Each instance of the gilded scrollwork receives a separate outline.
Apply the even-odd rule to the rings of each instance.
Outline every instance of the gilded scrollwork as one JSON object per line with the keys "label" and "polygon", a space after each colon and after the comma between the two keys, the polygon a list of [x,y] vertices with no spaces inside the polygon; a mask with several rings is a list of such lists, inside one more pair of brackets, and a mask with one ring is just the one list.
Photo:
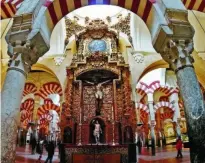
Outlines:
{"label": "gilded scrollwork", "polygon": [[68,18],[65,18],[66,30],[66,40],[68,40],[71,36],[76,34],[81,31],[85,29],[85,27],[80,25],[81,24],[78,24],[76,20],[72,20]]}
{"label": "gilded scrollwork", "polygon": [[128,15],[123,18],[121,17],[117,18],[119,19],[118,23],[115,24],[110,26],[110,28],[114,29],[127,35],[130,42],[132,45],[132,38],[130,32],[130,22],[131,14],[129,13]]}

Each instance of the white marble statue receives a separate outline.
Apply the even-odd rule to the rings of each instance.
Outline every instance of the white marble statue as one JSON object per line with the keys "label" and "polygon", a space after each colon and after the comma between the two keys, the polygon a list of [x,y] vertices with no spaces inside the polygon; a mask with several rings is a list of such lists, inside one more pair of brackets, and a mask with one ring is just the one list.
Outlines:
{"label": "white marble statue", "polygon": [[93,120],[93,122],[95,127],[93,131],[93,134],[95,138],[96,144],[99,144],[100,142],[100,134],[102,134],[102,131],[101,126],[98,121],[99,120],[96,120],[95,124]]}
{"label": "white marble statue", "polygon": [[49,131],[51,138],[51,139],[55,139],[56,137],[56,131],[59,131],[59,128],[58,123],[60,120],[58,113],[54,110],[49,110],[49,114],[53,117],[52,118],[49,124]]}

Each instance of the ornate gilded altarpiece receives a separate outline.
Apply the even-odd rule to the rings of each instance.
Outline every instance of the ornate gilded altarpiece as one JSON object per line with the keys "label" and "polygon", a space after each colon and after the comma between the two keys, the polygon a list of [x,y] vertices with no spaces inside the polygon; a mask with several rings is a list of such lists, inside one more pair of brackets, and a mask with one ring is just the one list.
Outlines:
{"label": "ornate gilded altarpiece", "polygon": [[[101,143],[110,144],[120,144],[132,142],[133,140],[136,123],[136,116],[134,104],[131,100],[130,73],[128,65],[126,64],[122,55],[119,51],[118,42],[118,36],[116,32],[108,28],[108,27],[101,19],[96,19],[87,24],[86,29],[78,35],[76,35],[77,49],[77,53],[73,58],[71,65],[67,69],[67,85],[65,91],[65,96],[61,118],[61,128],[63,132],[65,128],[70,128],[72,135],[72,144],[87,144],[94,143],[91,138],[92,136],[92,124],[93,120],[98,120],[102,128],[103,132],[101,136]],[[103,93],[102,104],[100,107],[100,113],[98,107],[95,94],[97,85],[101,84],[101,90]]]}

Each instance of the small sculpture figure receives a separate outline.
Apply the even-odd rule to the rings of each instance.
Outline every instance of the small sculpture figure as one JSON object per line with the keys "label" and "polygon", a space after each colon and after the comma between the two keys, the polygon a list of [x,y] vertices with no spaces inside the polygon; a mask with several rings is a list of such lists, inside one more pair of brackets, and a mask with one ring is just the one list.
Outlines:
{"label": "small sculpture figure", "polygon": [[[99,144],[100,142],[100,134],[102,134],[102,130],[100,125],[97,119],[94,125],[95,125],[95,127],[93,133],[93,134],[95,138],[96,144]],[[94,120],[93,121],[94,123]]]}

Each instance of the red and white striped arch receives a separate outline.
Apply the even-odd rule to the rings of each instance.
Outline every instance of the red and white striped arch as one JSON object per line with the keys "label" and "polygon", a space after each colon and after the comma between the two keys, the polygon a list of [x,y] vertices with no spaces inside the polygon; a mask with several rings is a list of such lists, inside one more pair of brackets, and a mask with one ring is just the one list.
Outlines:
{"label": "red and white striped arch", "polygon": [[186,8],[190,10],[194,10],[202,12],[205,12],[205,0],[182,0],[182,1]]}
{"label": "red and white striped arch", "polygon": [[23,110],[21,112],[21,118],[20,119],[21,125],[24,129],[25,128],[27,127],[29,122],[31,121],[32,115],[29,111]]}
{"label": "red and white striped arch", "polygon": [[142,18],[145,23],[150,27],[153,21],[153,16],[155,15],[155,11],[153,3],[156,1],[144,0],[54,0],[48,7],[47,12],[46,10],[46,15],[51,31],[62,17],[63,17],[72,11],[79,8],[90,5],[103,5],[101,4],[108,5],[113,5],[121,7],[129,10],[135,13],[140,17]]}
{"label": "red and white striped arch", "polygon": [[1,15],[1,19],[10,18],[14,16],[21,3],[24,1],[22,0],[1,0],[1,9],[0,13]]}
{"label": "red and white striped arch", "polygon": [[136,109],[143,110],[148,113],[149,113],[149,109],[148,109],[147,105],[140,103],[136,103]]}
{"label": "red and white striped arch", "polygon": [[47,95],[54,94],[59,94],[57,95],[62,96],[63,94],[62,89],[59,83],[55,82],[50,82],[43,84],[43,85],[40,89],[35,95],[37,95],[44,99],[45,99],[49,96]]}
{"label": "red and white striped arch", "polygon": [[35,102],[34,99],[30,98],[26,100],[21,104],[20,110],[23,111],[21,110],[31,111],[32,112],[33,111]]}
{"label": "red and white striped arch", "polygon": [[149,91],[152,93],[154,93],[156,91],[162,92],[164,94],[169,96],[171,92],[172,93],[176,92],[176,90],[168,86],[162,86],[160,83],[160,81],[156,81],[152,82],[149,86],[149,90],[150,89]]}
{"label": "red and white striped arch", "polygon": [[45,119],[46,120],[51,121],[52,120],[52,116],[49,114],[45,114],[40,116],[40,121]]}
{"label": "red and white striped arch", "polygon": [[[48,21],[50,24],[50,28],[54,28],[54,27],[61,18],[70,12],[81,7],[89,5],[102,4],[119,6],[127,9],[137,14],[138,15],[148,24],[151,22],[154,10],[153,9],[153,3],[157,2],[155,1],[157,0],[55,0],[52,2],[53,0],[46,0],[43,6],[47,7],[48,9],[46,12],[47,17]],[[1,0],[1,19],[10,18],[14,16],[17,10],[23,1],[24,0]],[[187,9],[192,10],[196,10],[201,12],[205,12],[205,1],[203,0],[182,0],[183,3]]]}
{"label": "red and white striped arch", "polygon": [[49,112],[49,110],[55,110],[59,115],[60,113],[60,106],[55,105],[51,103],[47,104],[45,104],[38,108],[37,113],[38,116],[40,117],[45,114],[48,114]]}
{"label": "red and white striped arch", "polygon": [[44,104],[52,104],[54,102],[49,98],[48,98],[44,100]]}
{"label": "red and white striped arch", "polygon": [[39,123],[40,127],[41,128],[47,128],[49,124],[49,123],[52,119],[52,116],[49,114],[43,114],[45,115],[41,115],[39,119],[40,125]]}
{"label": "red and white striped arch", "polygon": [[149,87],[146,83],[142,82],[138,82],[140,83],[138,85],[137,83],[136,92],[143,97],[145,96],[147,91],[149,88]]}
{"label": "red and white striped arch", "polygon": [[24,110],[22,111],[21,112],[21,122],[22,122],[27,119],[30,119],[30,113],[28,111]]}
{"label": "red and white striped arch", "polygon": [[144,124],[148,124],[149,116],[148,118],[149,115],[150,114],[143,110],[140,110],[140,121],[144,122],[142,123]]}
{"label": "red and white striped arch", "polygon": [[33,93],[37,92],[37,88],[35,84],[31,83],[26,83],[24,87],[23,96],[25,96],[29,94],[35,94]]}
{"label": "red and white striped arch", "polygon": [[31,98],[26,100],[21,104],[20,111],[21,109],[21,116],[20,120],[22,125],[25,127],[27,127],[28,124],[31,120],[33,115],[34,105],[35,101],[34,103],[34,99]]}
{"label": "red and white striped arch", "polygon": [[177,88],[172,88],[168,86],[161,86],[160,81],[154,81],[149,85],[145,84],[147,83],[141,82],[137,85],[137,93],[141,95],[141,96],[145,96],[148,93],[154,93],[156,91],[162,92],[163,94],[168,96],[172,94],[173,93],[179,93],[179,89]]}
{"label": "red and white striped arch", "polygon": [[166,112],[162,114],[160,114],[160,119],[163,120],[168,119],[172,119],[173,117],[173,112]]}
{"label": "red and white striped arch", "polygon": [[155,113],[159,108],[166,107],[172,110],[173,111],[175,111],[174,105],[173,105],[169,102],[162,101],[157,103],[154,105]]}

